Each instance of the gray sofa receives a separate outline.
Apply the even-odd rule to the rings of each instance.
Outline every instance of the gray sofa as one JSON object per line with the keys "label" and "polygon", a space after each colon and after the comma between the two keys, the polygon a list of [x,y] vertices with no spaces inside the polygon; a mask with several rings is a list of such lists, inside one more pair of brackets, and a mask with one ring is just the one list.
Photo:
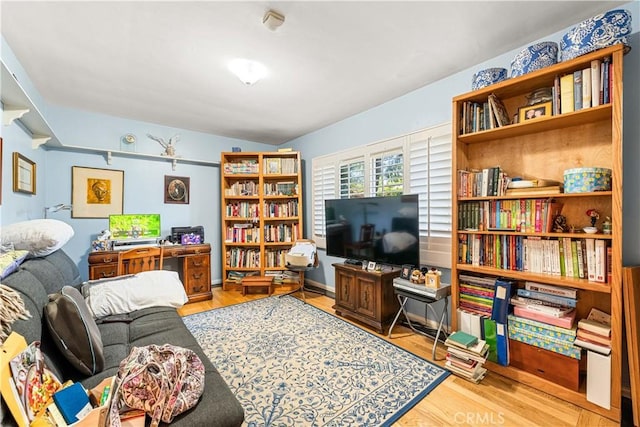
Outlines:
{"label": "gray sofa", "polygon": [[171,424],[173,426],[240,426],[244,419],[244,410],[216,369],[204,353],[186,327],[175,309],[164,307],[149,308],[130,313],[127,320],[99,323],[105,355],[105,367],[103,371],[93,376],[85,377],[69,364],[60,352],[50,336],[46,321],[43,317],[43,309],[48,301],[48,294],[57,292],[65,285],[80,286],[81,280],[77,266],[61,249],[45,257],[30,259],[21,264],[20,269],[3,280],[4,284],[18,291],[21,295],[27,308],[32,315],[32,319],[15,321],[12,330],[24,336],[27,342],[39,340],[49,366],[61,379],[79,381],[87,388],[95,387],[102,379],[116,374],[120,363],[129,353],[132,347],[167,343],[191,349],[200,357],[206,368],[205,381],[205,389],[198,405],[186,412],[177,416]]}

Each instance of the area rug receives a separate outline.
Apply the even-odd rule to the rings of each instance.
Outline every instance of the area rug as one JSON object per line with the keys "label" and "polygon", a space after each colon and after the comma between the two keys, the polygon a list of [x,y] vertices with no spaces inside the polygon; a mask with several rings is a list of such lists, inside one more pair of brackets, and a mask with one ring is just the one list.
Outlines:
{"label": "area rug", "polygon": [[245,426],[384,426],[391,425],[446,378],[449,372],[331,314],[325,312],[290,296],[266,298],[183,317],[185,323],[241,403],[245,412]]}

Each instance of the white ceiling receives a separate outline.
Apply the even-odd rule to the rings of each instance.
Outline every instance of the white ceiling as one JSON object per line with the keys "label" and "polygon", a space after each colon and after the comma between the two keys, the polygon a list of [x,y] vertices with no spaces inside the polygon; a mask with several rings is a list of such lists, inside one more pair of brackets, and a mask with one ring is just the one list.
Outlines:
{"label": "white ceiling", "polygon": [[[1,0],[1,32],[37,88],[48,103],[173,127],[277,145],[368,109],[464,69],[558,31],[625,2],[587,1],[448,1],[329,1],[251,2],[247,1],[75,2],[48,1],[42,2]],[[261,61],[270,70],[266,79],[247,87],[227,71],[226,63],[237,56]],[[285,24],[273,32],[262,25],[262,17],[269,8],[285,15]]]}

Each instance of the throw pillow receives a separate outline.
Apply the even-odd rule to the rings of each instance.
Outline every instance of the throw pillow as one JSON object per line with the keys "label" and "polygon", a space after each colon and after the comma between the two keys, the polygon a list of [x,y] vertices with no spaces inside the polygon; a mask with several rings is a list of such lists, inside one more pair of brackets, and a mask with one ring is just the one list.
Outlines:
{"label": "throw pillow", "polygon": [[13,250],[4,253],[0,253],[0,280],[5,278],[18,269],[19,265],[24,261],[29,254],[28,250]]}
{"label": "throw pillow", "polygon": [[13,322],[19,319],[23,319],[25,320],[31,317],[31,315],[25,306],[22,298],[19,293],[5,285],[0,284],[0,344],[4,343],[11,332]]}
{"label": "throw pillow", "polygon": [[60,293],[51,295],[49,303],[45,307],[45,316],[47,324],[57,346],[69,362],[80,372],[87,375],[93,375],[103,370],[105,362],[101,334],[96,323],[88,309],[82,296],[76,288],[69,286],[64,286]]}
{"label": "throw pillow", "polygon": [[15,250],[28,250],[30,254],[36,257],[43,257],[55,251],[60,248],[69,241],[74,234],[73,228],[69,225],[61,221],[52,219],[38,219],[11,224],[0,229],[0,238],[3,245],[12,243]]}
{"label": "throw pillow", "polygon": [[101,318],[107,316],[124,314],[145,308],[157,306],[174,307],[180,307],[188,301],[183,284],[176,271],[154,270],[127,276],[122,276],[107,280],[101,280],[97,282],[88,282],[83,284],[82,291],[88,307],[96,318]]}

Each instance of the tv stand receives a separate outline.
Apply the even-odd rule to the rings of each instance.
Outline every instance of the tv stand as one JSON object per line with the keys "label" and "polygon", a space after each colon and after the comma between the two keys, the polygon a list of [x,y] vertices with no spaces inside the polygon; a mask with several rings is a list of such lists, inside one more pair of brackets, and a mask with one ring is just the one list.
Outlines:
{"label": "tv stand", "polygon": [[399,309],[399,303],[394,294],[393,279],[401,275],[400,269],[393,269],[383,272],[362,270],[362,268],[346,264],[346,260],[344,264],[338,263],[333,264],[335,271],[335,304],[333,308],[337,315],[349,318],[360,322],[371,327],[380,334],[384,334],[385,329],[391,322]]}
{"label": "tv stand", "polygon": [[361,267],[363,265],[363,261],[355,259],[347,259],[343,262],[348,265],[359,266]]}

